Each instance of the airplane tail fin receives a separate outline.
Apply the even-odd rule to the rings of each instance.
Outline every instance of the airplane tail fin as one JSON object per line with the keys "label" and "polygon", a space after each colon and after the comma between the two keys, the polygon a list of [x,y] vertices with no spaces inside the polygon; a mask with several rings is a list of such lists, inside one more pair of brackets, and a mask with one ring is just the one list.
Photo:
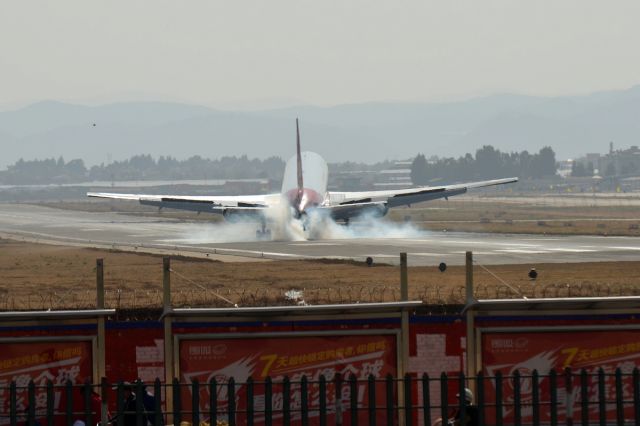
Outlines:
{"label": "airplane tail fin", "polygon": [[300,142],[300,134],[299,129],[298,118],[296,118],[296,131],[297,141],[296,139],[297,147],[297,182],[298,190],[300,193],[303,189],[303,181],[302,162]]}

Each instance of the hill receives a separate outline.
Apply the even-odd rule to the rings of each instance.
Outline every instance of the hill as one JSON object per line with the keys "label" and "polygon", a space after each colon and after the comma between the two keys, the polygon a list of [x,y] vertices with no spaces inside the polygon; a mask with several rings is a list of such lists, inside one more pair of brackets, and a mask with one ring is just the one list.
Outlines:
{"label": "hill", "polygon": [[318,152],[331,162],[351,160],[367,162],[414,157],[419,151],[427,156],[459,156],[488,144],[503,151],[537,151],[545,145],[551,146],[560,158],[574,157],[589,152],[606,152],[610,140],[620,147],[639,144],[640,124],[636,114],[640,109],[640,85],[627,90],[603,92],[582,96],[547,98],[505,94],[447,103],[369,103],[323,107],[308,106],[247,112],[223,111],[195,105],[160,102],[134,102],[87,106],[50,101],[41,102],[18,110],[0,112],[0,143],[3,147],[0,169],[22,158],[27,159],[58,157],[83,159],[88,165],[125,159],[137,154],[168,155],[181,159],[196,155],[211,158],[246,154],[251,157],[264,158],[275,155],[287,158],[293,153],[295,136],[294,119],[300,116],[303,148]]}

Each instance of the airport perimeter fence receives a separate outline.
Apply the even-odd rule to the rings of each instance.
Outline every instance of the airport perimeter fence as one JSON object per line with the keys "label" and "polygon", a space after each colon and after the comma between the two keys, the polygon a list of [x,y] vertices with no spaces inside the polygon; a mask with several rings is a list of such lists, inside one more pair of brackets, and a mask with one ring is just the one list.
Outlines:
{"label": "airport perimeter fence", "polygon": [[[396,301],[402,300],[398,286],[372,284],[364,286],[351,286],[347,285],[322,288],[283,289],[266,287],[262,288],[230,288],[219,290],[214,288],[178,289],[172,290],[172,303],[174,307],[227,307],[237,305],[241,307],[268,306],[336,304],[353,303],[372,303]],[[629,285],[617,285],[584,283],[572,285],[560,282],[538,286],[534,285],[527,286],[477,283],[473,295],[478,299],[520,298],[524,296],[531,298],[585,297],[640,296],[640,287]],[[65,292],[55,291],[43,291],[37,294],[24,295],[7,292],[0,293],[0,311],[31,310],[84,309],[94,309],[96,305],[95,291],[88,290],[82,291],[74,290]],[[105,291],[105,307],[112,309],[145,309],[162,308],[162,289],[139,290],[131,289],[111,289]],[[409,294],[410,300],[419,300],[428,305],[442,305],[465,304],[465,286],[457,286],[442,288],[435,283],[411,283]],[[205,282],[203,286],[210,287]]]}
{"label": "airport perimeter fence", "polygon": [[[449,425],[470,425],[521,426],[529,425],[572,426],[640,425],[640,375],[637,367],[629,371],[574,371],[568,370],[541,375],[534,370],[527,376],[516,371],[511,375],[479,376],[467,378],[463,375],[430,377],[425,374],[420,377],[387,378],[343,376],[309,378],[302,376],[238,381],[215,374],[206,382],[181,383],[176,379],[168,386],[158,380],[148,385],[140,381],[132,383],[120,382],[113,386],[104,379],[101,384],[54,384],[49,380],[37,384],[0,381],[0,424],[14,426],[71,426],[105,424],[116,426],[213,425],[415,425],[437,426],[439,419],[449,419]],[[465,406],[464,388],[472,388],[475,393],[473,407]],[[172,408],[167,410],[162,398],[171,400]]]}

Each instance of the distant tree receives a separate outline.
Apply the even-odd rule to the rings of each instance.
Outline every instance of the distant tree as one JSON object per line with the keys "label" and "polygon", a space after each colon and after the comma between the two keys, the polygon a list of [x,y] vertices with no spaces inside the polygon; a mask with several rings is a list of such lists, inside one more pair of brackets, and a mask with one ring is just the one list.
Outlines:
{"label": "distant tree", "polygon": [[500,172],[502,168],[500,151],[495,150],[492,146],[486,145],[476,151],[476,169],[480,178],[487,178],[493,176]]}
{"label": "distant tree", "polygon": [[613,162],[609,162],[605,170],[604,175],[609,177],[610,176],[615,176],[616,174],[616,170],[615,166]]}
{"label": "distant tree", "polygon": [[539,172],[540,176],[551,176],[555,175],[557,171],[556,164],[555,153],[551,147],[545,146],[539,152]]}
{"label": "distant tree", "polygon": [[86,172],[86,169],[84,163],[82,159],[76,159],[72,160],[64,166],[64,169],[70,173],[71,174],[77,176],[84,176]]}
{"label": "distant tree", "polygon": [[422,154],[418,154],[415,158],[412,163],[411,170],[411,179],[414,185],[423,185],[428,182],[427,169],[427,162],[425,156]]}

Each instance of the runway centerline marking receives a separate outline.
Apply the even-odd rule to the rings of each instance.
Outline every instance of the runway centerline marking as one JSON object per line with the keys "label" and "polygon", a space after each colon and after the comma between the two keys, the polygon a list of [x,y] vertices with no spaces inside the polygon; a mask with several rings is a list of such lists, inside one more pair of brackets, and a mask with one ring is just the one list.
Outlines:
{"label": "runway centerline marking", "polygon": [[498,249],[497,252],[505,253],[524,254],[543,254],[550,253],[549,251],[543,250],[535,250],[515,249]]}
{"label": "runway centerline marking", "polygon": [[555,252],[572,252],[576,253],[587,252],[596,252],[599,250],[589,249],[584,249],[574,248],[576,249],[568,248],[548,248],[547,250]]}
{"label": "runway centerline marking", "polygon": [[342,246],[345,244],[337,243],[331,243],[313,242],[310,242],[306,243],[291,243],[287,245],[292,246],[312,246],[310,247],[317,246]]}
{"label": "runway centerline marking", "polygon": [[[495,251],[478,251],[473,251],[473,254],[476,255],[492,255],[496,254]],[[448,255],[455,254],[466,254],[467,251],[453,251],[448,253],[450,254]],[[496,250],[496,251],[500,251],[501,250]]]}

